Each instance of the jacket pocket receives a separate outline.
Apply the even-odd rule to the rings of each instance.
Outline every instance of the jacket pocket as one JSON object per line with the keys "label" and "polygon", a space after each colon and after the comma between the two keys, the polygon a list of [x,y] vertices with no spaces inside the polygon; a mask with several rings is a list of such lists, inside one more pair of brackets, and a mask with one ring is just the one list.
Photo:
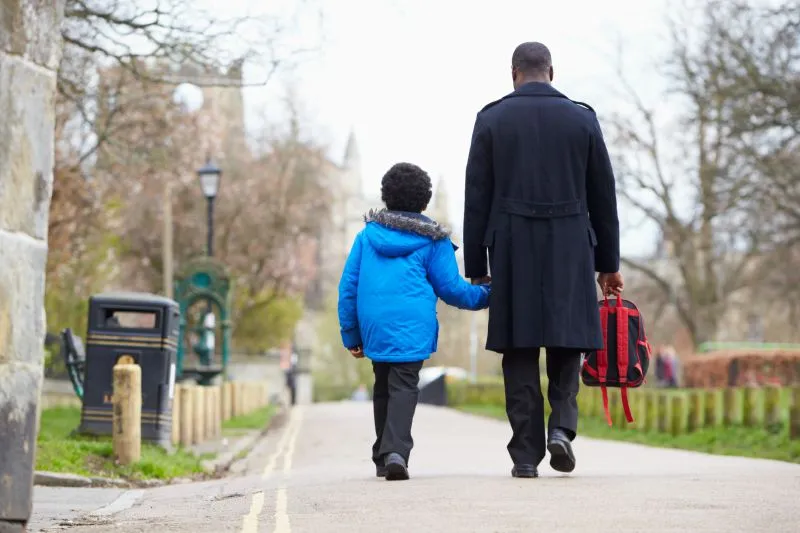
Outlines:
{"label": "jacket pocket", "polygon": [[589,242],[590,242],[591,247],[596,247],[598,243],[597,244],[597,240],[595,232],[591,226],[588,229]]}

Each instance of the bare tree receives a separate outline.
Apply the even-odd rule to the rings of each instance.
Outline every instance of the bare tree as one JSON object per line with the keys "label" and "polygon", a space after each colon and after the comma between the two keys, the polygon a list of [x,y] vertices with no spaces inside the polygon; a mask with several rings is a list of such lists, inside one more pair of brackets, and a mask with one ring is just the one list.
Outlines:
{"label": "bare tree", "polygon": [[[687,10],[683,18],[670,23],[672,46],[667,64],[671,95],[680,102],[683,113],[666,129],[657,111],[644,104],[630,84],[621,76],[634,111],[630,115],[614,117],[613,134],[617,145],[624,150],[618,164],[620,195],[658,227],[669,249],[669,261],[643,261],[625,257],[624,264],[648,276],[673,306],[696,344],[714,337],[722,315],[736,293],[762,278],[766,258],[777,242],[787,242],[763,216],[767,189],[774,191],[775,182],[798,183],[775,166],[775,158],[797,139],[791,132],[771,148],[752,134],[767,122],[784,121],[783,132],[792,118],[785,112],[773,113],[770,91],[782,86],[798,87],[792,79],[772,85],[765,82],[765,77],[748,71],[741,51],[748,50],[748,62],[760,63],[742,35],[759,25],[762,42],[785,43],[787,31],[782,25],[767,26],[763,21],[780,15],[737,4],[710,1],[704,8],[698,24],[690,21],[695,14]],[[787,73],[788,58],[773,61],[773,79]],[[753,96],[754,84],[742,84],[743,76],[752,76],[762,87],[760,96]],[[797,95],[783,91],[789,104]],[[767,149],[768,156],[755,156],[762,149]],[[756,180],[753,172],[757,165],[761,167]],[[791,215],[791,210],[783,214],[783,221]]]}

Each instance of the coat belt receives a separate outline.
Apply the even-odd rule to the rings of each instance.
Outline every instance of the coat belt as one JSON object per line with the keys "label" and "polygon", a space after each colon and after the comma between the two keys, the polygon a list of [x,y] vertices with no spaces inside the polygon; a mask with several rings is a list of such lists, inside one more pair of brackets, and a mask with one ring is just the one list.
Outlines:
{"label": "coat belt", "polygon": [[511,199],[507,198],[501,198],[499,206],[501,211],[509,214],[532,218],[555,218],[582,215],[584,211],[581,201],[558,202],[552,203],[537,203]]}

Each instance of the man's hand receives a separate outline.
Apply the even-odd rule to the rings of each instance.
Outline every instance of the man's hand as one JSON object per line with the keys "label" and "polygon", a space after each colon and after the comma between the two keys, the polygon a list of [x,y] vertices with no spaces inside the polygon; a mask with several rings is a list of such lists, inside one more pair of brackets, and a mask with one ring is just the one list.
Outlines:
{"label": "man's hand", "polygon": [[624,282],[621,273],[618,272],[614,273],[600,273],[597,278],[597,281],[604,296],[615,296],[621,294],[624,288]]}
{"label": "man's hand", "polygon": [[490,284],[491,282],[491,276],[483,276],[485,277],[477,278],[472,278],[471,281],[472,285],[481,285]]}
{"label": "man's hand", "polygon": [[357,359],[364,358],[363,348],[360,346],[354,348],[350,348],[349,350],[352,356]]}

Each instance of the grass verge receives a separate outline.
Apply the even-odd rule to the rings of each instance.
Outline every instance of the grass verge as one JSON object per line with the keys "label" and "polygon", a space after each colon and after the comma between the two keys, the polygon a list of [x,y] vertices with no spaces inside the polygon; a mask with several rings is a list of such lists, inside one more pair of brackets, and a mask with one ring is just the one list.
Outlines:
{"label": "grass verge", "polygon": [[71,435],[72,431],[78,428],[80,421],[80,409],[76,407],[57,407],[42,411],[40,430],[37,442],[36,469],[45,471],[111,478],[122,478],[132,480],[159,479],[164,480],[182,477],[190,477],[203,472],[200,461],[211,456],[196,456],[185,450],[180,449],[170,455],[158,446],[142,442],[141,460],[135,465],[122,466],[115,464],[111,438]]}
{"label": "grass verge", "polygon": [[248,414],[233,418],[223,423],[223,432],[230,435],[231,434],[241,433],[250,430],[258,430],[266,428],[275,412],[275,406],[268,406],[256,410]]}
{"label": "grass verge", "polygon": [[[622,429],[616,426],[611,428],[602,420],[582,418],[579,423],[579,434],[586,437],[630,442],[665,448],[676,448],[721,455],[726,455],[779,460],[796,463],[800,463],[800,440],[791,440],[786,429],[775,432],[770,432],[764,429],[755,429],[740,427],[705,429],[676,436],[667,433],[647,432],[636,429]],[[506,420],[505,407],[490,404],[464,405],[456,408],[464,412]]]}

